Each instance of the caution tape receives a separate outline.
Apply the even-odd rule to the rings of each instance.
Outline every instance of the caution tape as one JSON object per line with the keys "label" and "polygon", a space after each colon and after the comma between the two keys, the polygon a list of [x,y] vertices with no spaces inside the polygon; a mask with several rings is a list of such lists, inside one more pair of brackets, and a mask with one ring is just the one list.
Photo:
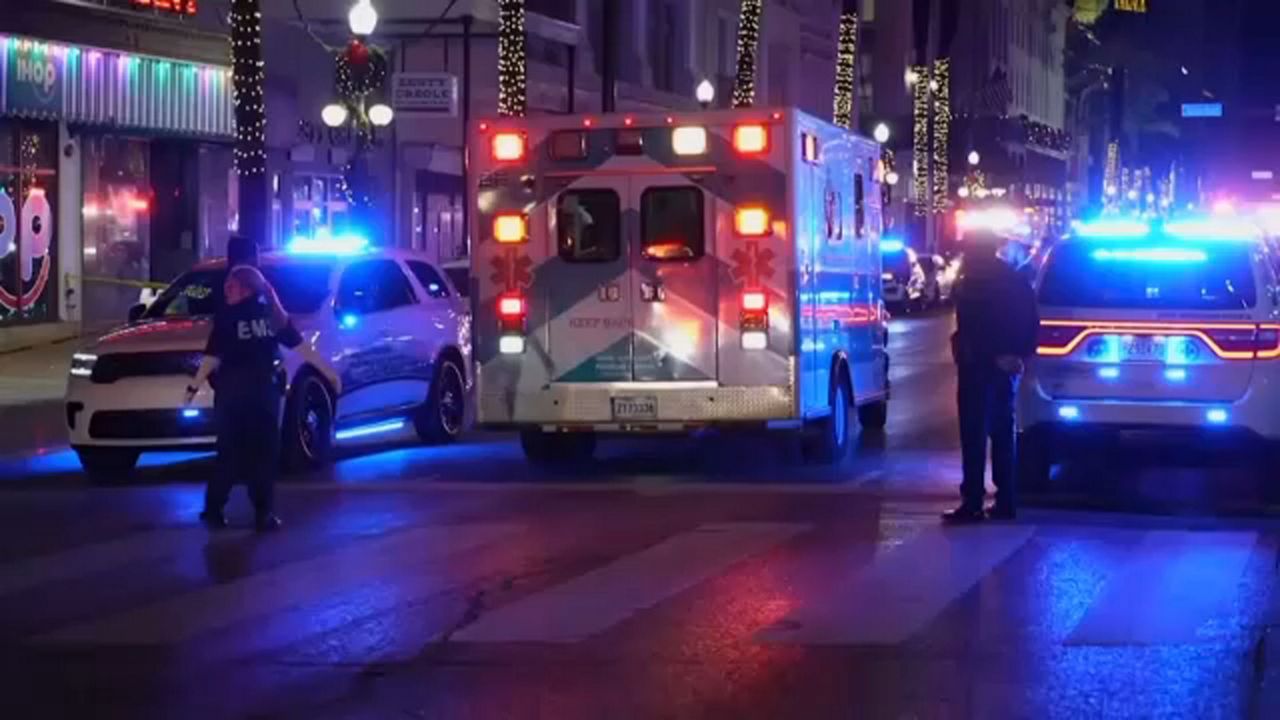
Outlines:
{"label": "caution tape", "polygon": [[115,285],[143,289],[162,290],[167,287],[170,283],[126,279],[97,276],[83,276],[67,273],[65,277],[68,283],[73,279],[79,279],[86,283],[93,283]]}

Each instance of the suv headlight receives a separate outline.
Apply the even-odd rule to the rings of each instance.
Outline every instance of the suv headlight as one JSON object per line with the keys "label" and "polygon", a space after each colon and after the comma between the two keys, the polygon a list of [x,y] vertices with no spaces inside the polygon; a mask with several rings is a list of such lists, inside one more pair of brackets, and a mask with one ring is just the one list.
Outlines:
{"label": "suv headlight", "polygon": [[69,374],[78,377],[90,377],[98,358],[98,355],[87,353],[74,353],[71,360]]}

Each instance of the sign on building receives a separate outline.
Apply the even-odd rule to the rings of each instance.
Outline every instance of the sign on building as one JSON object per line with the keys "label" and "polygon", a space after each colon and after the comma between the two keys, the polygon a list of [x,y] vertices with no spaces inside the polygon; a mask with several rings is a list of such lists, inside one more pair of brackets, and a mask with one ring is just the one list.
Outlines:
{"label": "sign on building", "polygon": [[456,116],[458,109],[458,84],[456,76],[446,73],[397,73],[392,80],[392,106],[398,112],[405,112]]}
{"label": "sign on building", "polygon": [[1224,116],[1224,108],[1222,103],[1183,103],[1181,107],[1181,114],[1183,118],[1219,118]]}
{"label": "sign on building", "polygon": [[1115,0],[1115,9],[1122,12],[1143,13],[1147,13],[1147,0]]}

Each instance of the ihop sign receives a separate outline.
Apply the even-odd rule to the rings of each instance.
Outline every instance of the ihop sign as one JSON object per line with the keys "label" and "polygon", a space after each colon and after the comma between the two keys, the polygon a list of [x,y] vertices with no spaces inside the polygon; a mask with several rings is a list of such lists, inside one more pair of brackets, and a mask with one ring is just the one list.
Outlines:
{"label": "ihop sign", "polygon": [[5,64],[5,105],[12,113],[55,116],[61,114],[65,58],[61,53],[55,53],[46,44],[27,41],[10,41]]}

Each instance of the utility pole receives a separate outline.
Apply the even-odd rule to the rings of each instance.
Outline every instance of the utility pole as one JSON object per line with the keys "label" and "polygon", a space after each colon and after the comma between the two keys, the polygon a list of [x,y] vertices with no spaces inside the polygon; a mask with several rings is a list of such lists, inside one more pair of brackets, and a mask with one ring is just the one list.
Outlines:
{"label": "utility pole", "polygon": [[601,0],[602,22],[602,39],[599,51],[603,53],[601,60],[601,110],[605,113],[615,112],[616,108],[617,58],[618,35],[617,30],[617,0]]}

